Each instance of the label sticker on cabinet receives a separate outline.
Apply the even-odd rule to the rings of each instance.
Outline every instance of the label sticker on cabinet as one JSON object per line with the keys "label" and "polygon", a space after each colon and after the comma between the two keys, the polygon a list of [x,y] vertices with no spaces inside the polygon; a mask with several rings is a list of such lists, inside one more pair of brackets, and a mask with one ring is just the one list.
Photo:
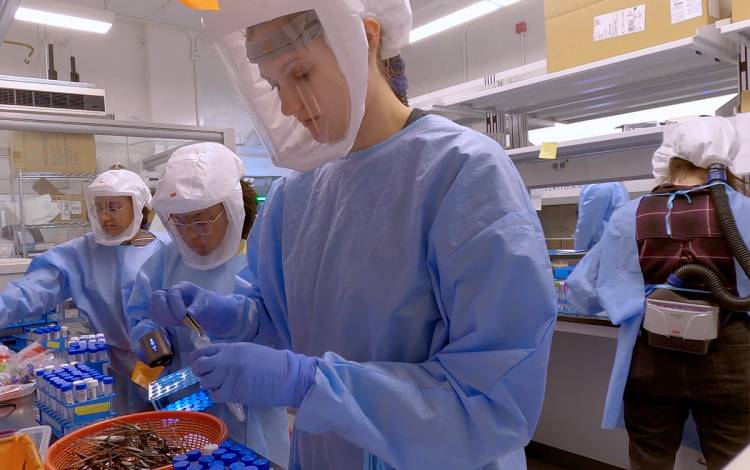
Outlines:
{"label": "label sticker on cabinet", "polygon": [[671,20],[672,24],[683,22],[703,15],[703,0],[670,0],[671,14]]}
{"label": "label sticker on cabinet", "polygon": [[602,15],[596,16],[594,20],[593,41],[599,41],[644,31],[646,27],[646,5],[644,4]]}

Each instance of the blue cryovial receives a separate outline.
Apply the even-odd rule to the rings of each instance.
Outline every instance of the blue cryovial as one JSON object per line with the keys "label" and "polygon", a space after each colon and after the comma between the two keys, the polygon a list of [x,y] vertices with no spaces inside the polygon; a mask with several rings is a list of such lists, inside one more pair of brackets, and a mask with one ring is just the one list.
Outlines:
{"label": "blue cryovial", "polygon": [[270,466],[269,461],[263,458],[259,458],[261,459],[256,459],[253,464],[254,466],[258,468],[258,470],[269,470]]}
{"label": "blue cryovial", "polygon": [[197,450],[192,450],[184,454],[187,456],[187,460],[190,462],[196,462],[200,459],[201,455],[201,451]]}
{"label": "blue cryovial", "polygon": [[209,468],[211,463],[215,461],[213,457],[209,455],[210,456],[204,456],[200,457],[198,461],[201,466],[201,468],[205,469]]}
{"label": "blue cryovial", "polygon": [[182,460],[172,464],[174,465],[171,467],[175,470],[188,470],[190,466],[190,463],[186,460]]}
{"label": "blue cryovial", "polygon": [[237,454],[236,454],[229,452],[222,455],[221,460],[224,463],[225,467],[228,467],[239,460]]}
{"label": "blue cryovial", "polygon": [[219,444],[219,447],[225,449],[229,450],[230,449],[235,445],[237,445],[237,443],[231,440],[226,440]]}
{"label": "blue cryovial", "polygon": [[212,457],[216,460],[221,460],[221,458],[227,451],[224,449],[220,448],[212,452]]}
{"label": "blue cryovial", "polygon": [[178,454],[173,457],[172,460],[173,465],[180,462],[185,461],[187,461],[187,456],[184,454]]}
{"label": "blue cryovial", "polygon": [[229,466],[229,470],[244,470],[246,467],[244,463],[240,462],[236,462]]}

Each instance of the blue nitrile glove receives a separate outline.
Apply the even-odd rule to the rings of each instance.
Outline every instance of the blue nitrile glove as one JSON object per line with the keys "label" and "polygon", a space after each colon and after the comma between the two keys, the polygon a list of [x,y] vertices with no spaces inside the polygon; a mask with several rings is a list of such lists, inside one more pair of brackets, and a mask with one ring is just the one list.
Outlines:
{"label": "blue nitrile glove", "polygon": [[152,294],[149,309],[151,319],[158,324],[166,327],[173,326],[184,326],[183,321],[186,313],[191,315],[206,331],[215,336],[222,336],[229,331],[240,322],[242,311],[241,305],[230,296],[224,296],[202,288],[190,282],[183,281],[165,290],[157,290]]}
{"label": "blue nitrile glove", "polygon": [[[144,363],[148,363],[148,360],[140,344],[140,339],[144,336],[155,331],[160,330],[160,327],[150,320],[141,320],[132,330],[130,334],[130,340],[131,350],[135,352],[139,360]],[[167,342],[171,347],[169,336],[164,329],[161,329]]]}
{"label": "blue nitrile glove", "polygon": [[232,343],[228,344],[217,344],[194,351],[190,356],[193,371],[201,380],[201,385],[210,392],[215,402],[241,403],[256,408],[279,407],[277,406],[299,407],[305,395],[314,382],[318,359],[284,350],[279,350],[252,343]]}

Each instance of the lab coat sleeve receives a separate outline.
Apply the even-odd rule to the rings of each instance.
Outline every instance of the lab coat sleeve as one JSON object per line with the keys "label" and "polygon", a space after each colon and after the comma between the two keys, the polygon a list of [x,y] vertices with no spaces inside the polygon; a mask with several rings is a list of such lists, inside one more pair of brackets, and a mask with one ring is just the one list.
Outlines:
{"label": "lab coat sleeve", "polygon": [[[247,266],[238,274],[233,294],[233,299],[241,313],[239,325],[235,330],[233,341],[250,341],[272,347],[284,349],[290,347],[288,328],[283,324],[282,329],[287,332],[286,341],[281,340],[276,326],[270,317],[264,298],[259,288],[260,284],[259,274],[262,269],[266,269],[266,275],[276,276],[275,282],[268,284],[275,287],[274,295],[266,295],[270,299],[283,299],[283,275],[275,269],[268,268],[260,265],[259,245],[264,232],[263,227],[268,216],[267,212],[271,207],[278,215],[283,211],[282,198],[277,195],[281,182],[277,182],[272,186],[265,204],[260,210],[251,230],[247,243]],[[271,229],[272,235],[267,237],[265,241],[271,245],[270,253],[280,253],[280,234],[272,224]],[[285,310],[285,306],[277,310]]]}
{"label": "lab coat sleeve", "polygon": [[605,230],[601,240],[576,268],[567,281],[570,291],[569,299],[575,308],[581,313],[593,314],[606,311],[613,324],[619,325],[630,318],[643,312],[643,306],[645,287],[641,270],[636,235],[636,214],[641,200],[635,200],[616,210]]}
{"label": "lab coat sleeve", "polygon": [[570,291],[568,298],[578,313],[592,315],[599,313],[603,310],[596,292],[596,284],[599,274],[599,270],[604,243],[600,242],[588,253],[575,268],[566,281]]}
{"label": "lab coat sleeve", "polygon": [[[263,305],[258,290],[250,280],[255,278],[251,267],[247,266],[235,276],[235,282],[233,293],[227,296],[229,301],[226,306],[233,306],[233,311],[231,315],[232,321],[232,327],[226,335],[218,336],[211,338],[216,341],[227,342],[234,342],[253,341],[257,339],[258,329],[259,304]],[[248,252],[248,262],[253,258]],[[248,250],[250,250],[250,241],[248,241]]]}
{"label": "lab coat sleeve", "polygon": [[139,340],[144,334],[161,328],[149,318],[149,307],[151,295],[155,290],[163,288],[161,274],[164,269],[164,250],[161,250],[154,255],[142,266],[135,279],[133,287],[126,309],[126,314],[128,322],[128,331],[131,350],[137,352],[140,348]]}
{"label": "lab coat sleeve", "polygon": [[594,185],[582,198],[578,213],[578,218],[574,237],[576,250],[588,250],[600,239],[604,220],[612,197],[612,189],[607,185]]}
{"label": "lab coat sleeve", "polygon": [[51,264],[42,263],[32,264],[24,277],[17,281],[10,283],[0,295],[0,328],[20,321],[24,318],[43,315],[56,305],[70,297],[69,287],[64,273]]}
{"label": "lab coat sleeve", "polygon": [[334,432],[398,468],[478,468],[525,446],[532,437],[541,411],[549,351],[556,311],[552,273],[542,230],[517,171],[499,147],[484,145],[498,150],[468,157],[439,206],[430,231],[427,258],[436,300],[448,329],[446,341],[423,363],[352,362],[330,351],[320,359],[314,385],[308,392],[297,414],[296,427],[309,433]]}

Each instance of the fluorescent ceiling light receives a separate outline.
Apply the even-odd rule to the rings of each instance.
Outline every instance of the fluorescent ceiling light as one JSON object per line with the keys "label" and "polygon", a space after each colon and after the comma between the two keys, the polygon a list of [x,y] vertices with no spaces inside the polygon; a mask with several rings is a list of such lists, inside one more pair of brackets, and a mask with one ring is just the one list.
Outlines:
{"label": "fluorescent ceiling light", "polygon": [[410,34],[410,43],[414,43],[424,39],[473,20],[498,10],[503,7],[510,5],[520,0],[483,0],[412,30]]}
{"label": "fluorescent ceiling light", "polygon": [[22,4],[16,11],[15,20],[37,23],[57,27],[103,34],[109,31],[114,21],[114,14],[105,11],[82,7],[57,1],[51,2],[40,0],[24,0]]}

